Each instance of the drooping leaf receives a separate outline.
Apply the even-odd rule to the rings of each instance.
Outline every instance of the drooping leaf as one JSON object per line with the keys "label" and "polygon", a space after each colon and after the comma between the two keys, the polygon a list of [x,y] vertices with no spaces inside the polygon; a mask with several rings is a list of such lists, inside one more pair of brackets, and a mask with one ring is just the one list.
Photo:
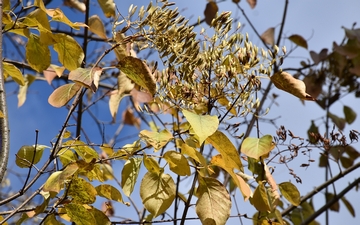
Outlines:
{"label": "drooping leaf", "polygon": [[173,135],[167,130],[165,129],[161,131],[160,132],[144,130],[140,131],[139,136],[140,138],[144,140],[149,144],[154,147],[154,151],[157,151],[163,147],[172,139],[173,139]]}
{"label": "drooping leaf", "polygon": [[343,118],[341,118],[337,116],[336,115],[329,112],[328,111],[328,115],[329,117],[336,126],[341,130],[343,130],[345,128],[346,120]]}
{"label": "drooping leaf", "polygon": [[147,172],[144,176],[141,182],[140,189],[140,196],[145,207],[154,217],[154,218],[165,212],[170,206],[175,198],[175,194],[176,188],[175,184],[171,176],[167,174],[161,173],[159,174]]}
{"label": "drooping leaf", "polygon": [[241,146],[241,152],[249,157],[256,159],[258,159],[263,156],[263,157],[268,155],[268,154],[275,146],[271,139],[273,139],[271,135],[266,135],[260,138],[248,137],[243,141],[243,142]]}
{"label": "drooping leaf", "polygon": [[233,170],[234,168],[230,166],[227,162],[225,162],[221,154],[212,157],[211,162],[212,165],[215,165],[220,167],[229,173],[229,174],[233,179],[234,182],[240,190],[243,196],[245,201],[249,199],[252,195],[252,191],[251,191],[250,187],[240,175],[234,173]]}
{"label": "drooping leaf", "polygon": [[275,39],[274,35],[275,29],[274,27],[272,27],[268,28],[261,36],[261,39],[267,44],[271,45],[272,47],[275,43]]}
{"label": "drooping leaf", "polygon": [[346,157],[342,156],[341,158],[340,156],[340,161],[342,165],[344,168],[348,168],[352,166],[353,166],[354,162],[354,159],[353,159]]}
{"label": "drooping leaf", "polygon": [[18,98],[18,107],[20,107],[25,103],[27,94],[28,87],[35,81],[36,77],[31,75],[26,75],[25,78],[25,83],[24,85],[19,87],[19,91],[17,96]]}
{"label": "drooping leaf", "polygon": [[115,0],[98,0],[98,2],[105,16],[109,18],[110,17],[115,17],[115,6],[116,8],[114,1]]}
{"label": "drooping leaf", "polygon": [[205,17],[205,22],[209,25],[211,25],[212,20],[215,18],[216,14],[218,11],[218,7],[215,1],[211,1],[207,3],[204,13]]}
{"label": "drooping leaf", "polygon": [[189,176],[191,173],[189,164],[187,160],[184,156],[184,155],[178,152],[174,151],[167,151],[163,156],[164,158],[168,163],[171,171],[181,176]]}
{"label": "drooping leaf", "polygon": [[250,201],[258,211],[263,212],[270,212],[271,210],[271,208],[266,190],[263,184],[260,183],[255,190],[252,198],[250,198]]}
{"label": "drooping leaf", "polygon": [[64,224],[56,220],[55,214],[50,214],[44,221],[44,225],[64,225]]}
{"label": "drooping leaf", "polygon": [[299,206],[300,204],[300,193],[295,185],[290,182],[283,182],[278,185],[281,193],[289,202],[295,206]]}
{"label": "drooping leaf", "polygon": [[81,87],[82,86],[76,83],[70,83],[61,86],[54,90],[52,94],[49,96],[48,100],[49,104],[55,107],[61,107],[67,104],[76,94],[80,89]]}
{"label": "drooping leaf", "polygon": [[355,218],[355,211],[353,207],[349,201],[343,196],[341,199],[344,204],[352,216]]}
{"label": "drooping leaf", "polygon": [[278,187],[275,180],[272,175],[266,163],[264,163],[264,168],[266,180],[269,185],[269,187],[267,187],[267,193],[269,197],[269,200],[271,212],[273,212],[279,204],[280,200],[280,196],[279,192]]}
{"label": "drooping leaf", "polygon": [[204,167],[207,165],[206,160],[202,154],[194,148],[184,143],[181,146],[182,153],[187,155],[199,163]]}
{"label": "drooping leaf", "polygon": [[28,168],[33,165],[37,164],[41,159],[44,149],[50,147],[48,147],[44,145],[37,145],[35,149],[35,146],[22,146],[19,150],[16,155],[16,165],[21,168]]}
{"label": "drooping leaf", "polygon": [[218,130],[206,139],[209,143],[213,145],[217,151],[221,154],[223,159],[229,166],[234,168],[243,172],[243,168],[238,151],[232,143],[225,134],[224,134],[220,131]]}
{"label": "drooping leaf", "polygon": [[65,181],[70,177],[76,172],[77,172],[79,168],[77,164],[76,163],[72,163],[65,167],[66,168],[62,171],[57,171],[51,174],[50,176],[45,183],[43,189],[44,192],[54,192],[59,193],[61,189],[63,189]]}
{"label": "drooping leaf", "polygon": [[79,68],[82,63],[84,58],[84,54],[82,48],[76,41],[74,38],[68,35],[64,34],[54,34],[54,37],[56,41],[56,44],[54,44],[54,49],[58,54],[58,58],[60,62],[61,63],[62,63],[64,67],[70,71],[74,70],[78,68]]}
{"label": "drooping leaf", "polygon": [[47,9],[46,12],[48,16],[52,17],[52,21],[56,21],[61,22],[65,24],[74,29],[79,30],[81,26],[82,27],[87,27],[87,25],[83,23],[76,22],[74,23],[69,20],[62,11],[61,9],[57,8],[55,9]]}
{"label": "drooping leaf", "polygon": [[203,115],[199,115],[186,110],[182,110],[182,112],[187,120],[189,122],[195,133],[199,138],[199,143],[202,144],[205,139],[211,135],[217,130],[219,125],[219,121],[217,116]]}
{"label": "drooping leaf", "polygon": [[99,67],[94,67],[96,68],[78,68],[70,72],[68,79],[80,84],[93,91],[94,93],[97,90],[100,77],[101,74],[103,69]]}
{"label": "drooping leaf", "polygon": [[41,72],[49,67],[51,60],[50,50],[49,50],[48,46],[41,43],[40,40],[39,36],[34,34],[30,34],[28,42],[26,45],[26,58],[30,66],[35,70],[39,72]]}
{"label": "drooping leaf", "polygon": [[96,187],[95,188],[97,192],[97,196],[98,195],[105,198],[123,203],[123,201],[121,193],[114,187],[108,184],[102,184]]}
{"label": "drooping leaf", "polygon": [[294,34],[296,35],[291,35],[288,39],[297,45],[306,49],[308,48],[308,46],[307,42],[302,36],[298,35]]}
{"label": "drooping leaf", "polygon": [[106,39],[107,37],[105,29],[105,27],[102,21],[98,15],[94,15],[89,18],[89,30],[97,35],[102,38]]}
{"label": "drooping leaf", "polygon": [[65,0],[64,3],[64,5],[78,10],[79,11],[83,13],[85,13],[86,9],[86,7],[85,3],[78,0]]}
{"label": "drooping leaf", "polygon": [[[340,208],[340,206],[339,201],[337,201],[328,208],[332,211],[334,211],[339,212]],[[326,196],[326,202],[328,202],[332,200],[335,196],[334,194],[330,193],[326,193],[325,198]]]}
{"label": "drooping leaf", "polygon": [[23,76],[21,71],[14,65],[11,63],[9,63],[2,61],[5,78],[8,76],[11,76],[14,81],[18,84],[21,85],[25,85],[25,80]]}
{"label": "drooping leaf", "polygon": [[128,76],[127,77],[133,81],[141,87],[147,90],[153,95],[156,93],[156,84],[155,79],[151,72],[151,71],[147,65],[141,60],[132,56],[127,56],[120,60],[118,64],[118,68],[124,73]]}
{"label": "drooping leaf", "polygon": [[65,204],[65,209],[67,214],[71,219],[71,220],[77,224],[82,225],[93,225],[94,223],[94,221],[96,221],[92,213],[90,212],[81,204],[69,203],[71,204]]}
{"label": "drooping leaf", "polygon": [[76,178],[71,180],[70,187],[68,190],[67,194],[72,197],[72,201],[73,203],[86,204],[91,204],[95,202],[96,198],[97,191],[90,183],[86,181],[82,178]]}
{"label": "drooping leaf", "polygon": [[311,120],[311,125],[308,131],[309,142],[312,144],[316,144],[317,142],[317,141],[315,137],[310,134],[312,133],[314,135],[320,134],[319,133],[318,127],[315,124],[313,120]]}
{"label": "drooping leaf", "polygon": [[229,217],[230,216],[231,204],[230,196],[224,185],[214,178],[208,177],[203,177],[199,176],[199,186],[197,190],[198,200],[196,203],[196,212],[200,219],[203,224],[213,224],[220,225],[225,224]]}
{"label": "drooping leaf", "polygon": [[255,8],[256,4],[257,4],[257,0],[247,0],[248,3],[251,9]]}
{"label": "drooping leaf", "polygon": [[344,105],[343,109],[345,117],[345,119],[348,124],[352,124],[355,120],[357,115],[355,111],[351,108],[348,106]]}
{"label": "drooping leaf", "polygon": [[142,158],[130,158],[130,159],[126,161],[122,170],[121,175],[122,179],[121,180],[121,184],[124,194],[129,197],[133,191],[135,186],[140,169]]}
{"label": "drooping leaf", "polygon": [[110,96],[109,103],[109,107],[110,113],[113,119],[113,121],[115,121],[117,113],[118,113],[118,109],[122,99],[125,97],[131,95],[129,94],[122,93],[120,94],[116,89]]}
{"label": "drooping leaf", "polygon": [[271,79],[271,80],[277,88],[289,93],[303,100],[309,100],[314,101],[315,99],[311,96],[304,91],[306,91],[306,87],[304,82],[295,78],[290,74],[286,72],[278,72],[269,78]]}
{"label": "drooping leaf", "polygon": [[326,77],[324,73],[320,74],[310,74],[306,76],[303,80],[304,84],[305,82],[306,89],[306,93],[307,93],[313,97],[315,100],[322,92],[322,88]]}

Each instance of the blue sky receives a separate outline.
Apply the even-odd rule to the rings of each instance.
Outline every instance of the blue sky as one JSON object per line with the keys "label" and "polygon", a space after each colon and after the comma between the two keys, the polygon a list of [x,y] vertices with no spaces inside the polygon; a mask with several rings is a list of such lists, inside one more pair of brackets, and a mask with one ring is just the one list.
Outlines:
{"label": "blue sky", "polygon": [[[339,43],[345,35],[342,26],[350,28],[354,22],[360,23],[360,17],[358,12],[360,8],[360,1],[356,0],[341,1],[329,0],[323,0],[315,1],[306,0],[302,1],[290,1],[284,32],[284,40],[280,43],[286,46],[288,50],[293,46],[285,37],[295,34],[301,35],[308,40],[309,49],[318,52],[323,48],[331,49],[333,41]],[[9,108],[9,115],[11,130],[11,156],[9,166],[15,169],[14,163],[14,155],[21,145],[34,145],[35,129],[39,130],[39,143],[47,145],[57,134],[67,113],[65,108],[57,109],[52,107],[47,103],[47,99],[53,89],[47,83],[40,81],[30,86],[26,102],[21,108],[17,108],[16,87],[13,83],[7,85]],[[325,116],[325,112],[313,102],[306,102],[304,106],[299,100],[290,95],[279,90],[272,89],[271,93],[275,93],[280,95],[277,101],[278,105],[272,108],[266,118],[280,118],[276,121],[278,125],[284,125],[296,134],[304,137],[310,125],[310,120]],[[241,5],[260,34],[270,27],[276,27],[276,32],[278,32],[284,5],[284,1],[259,1],[255,9],[250,9],[247,3],[243,0]],[[290,164],[303,181],[298,187],[303,195],[324,181],[324,170],[317,167],[317,163],[307,169],[298,167],[305,159],[295,161]],[[203,17],[206,0],[177,0],[176,4],[186,17],[193,15],[192,22],[196,21],[198,16]],[[242,31],[247,32],[253,43],[261,46],[261,42],[253,32],[241,13],[236,8],[232,2],[229,0],[219,4],[220,11],[232,11],[232,16],[239,16],[244,27]],[[298,48],[292,53],[291,58],[286,59],[282,67],[299,67],[299,62],[310,58],[306,49]],[[356,224],[355,219],[351,217],[343,205],[341,205],[340,213],[331,213],[330,218],[331,224]],[[343,105],[353,106],[354,111],[360,100],[348,96],[332,106],[330,111],[342,117],[342,109]],[[102,143],[95,122],[85,114],[84,121],[86,130],[88,130],[93,142]],[[94,113],[100,121],[110,122],[110,114],[106,103],[101,103],[98,108],[94,107]],[[119,10],[125,14],[130,4],[147,5],[149,1],[125,1],[115,0]],[[277,166],[275,179],[278,183],[289,180],[293,181],[285,168]],[[352,191],[346,196],[356,209],[360,209],[360,203],[353,200],[358,198],[358,192]],[[261,124],[261,132],[275,135],[275,128],[267,124]],[[338,192],[356,177],[345,177],[337,186]],[[324,202],[324,197],[320,193],[314,200],[315,208],[319,208]],[[72,11],[68,11],[72,20],[82,20],[83,14]],[[358,118],[352,125],[345,128],[345,133],[351,129],[359,130],[360,122]],[[122,135],[136,134],[136,129],[125,126]],[[246,204],[239,203],[242,207],[239,212],[252,215],[254,211],[248,211]],[[111,128],[107,126],[105,132],[109,137],[117,129],[116,125]],[[120,213],[126,210],[133,211],[125,206],[115,210]],[[318,160],[318,151],[314,151],[313,159]],[[323,215],[316,219],[323,224],[324,219]],[[195,29],[203,28],[209,29],[206,23]],[[238,202],[242,202],[241,196],[237,193]],[[251,221],[243,220],[244,224],[251,224]],[[62,6],[56,2],[52,7]],[[333,174],[338,172],[335,164]],[[190,210],[190,215],[195,216],[194,212]],[[324,128],[320,128],[320,132],[325,132]],[[130,142],[121,142],[119,146]],[[93,11],[92,14],[98,13],[100,16],[100,12]],[[12,179],[14,185],[17,179]],[[360,148],[358,144],[353,147]],[[187,224],[199,224],[197,222]],[[114,174],[119,176],[120,172]]]}

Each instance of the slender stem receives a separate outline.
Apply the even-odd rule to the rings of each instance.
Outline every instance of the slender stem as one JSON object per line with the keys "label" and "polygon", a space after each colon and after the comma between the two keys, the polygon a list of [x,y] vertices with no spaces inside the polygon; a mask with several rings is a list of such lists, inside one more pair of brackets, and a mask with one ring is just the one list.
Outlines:
{"label": "slender stem", "polygon": [[[9,128],[8,119],[7,106],[5,89],[4,84],[4,79],[5,81],[3,70],[3,64],[1,61],[0,68],[0,110],[3,114],[3,118],[0,118],[0,140],[1,138],[0,145],[0,183],[2,182],[5,172],[6,172],[9,154],[10,145],[9,134]],[[0,58],[2,61],[2,48],[3,44],[2,41],[3,39],[2,34],[3,30],[1,25],[0,30]],[[0,21],[2,21],[3,4],[3,0],[0,0]]]}
{"label": "slender stem", "polygon": [[360,183],[360,178],[357,178],[356,180],[349,185],[342,191],[332,199],[329,201],[322,207],[301,223],[301,225],[305,225],[309,224],[314,220],[321,214],[325,211],[329,211],[328,210],[332,205],[338,201],[349,191]]}

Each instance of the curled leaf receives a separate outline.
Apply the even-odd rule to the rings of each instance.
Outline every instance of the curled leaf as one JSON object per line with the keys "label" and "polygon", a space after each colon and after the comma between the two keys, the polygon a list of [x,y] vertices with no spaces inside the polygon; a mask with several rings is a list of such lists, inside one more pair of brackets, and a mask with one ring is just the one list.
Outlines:
{"label": "curled leaf", "polygon": [[270,78],[271,80],[277,88],[289,93],[303,100],[307,100],[314,101],[316,100],[310,95],[305,92],[306,91],[306,87],[304,82],[295,78],[290,74],[286,72],[277,72]]}

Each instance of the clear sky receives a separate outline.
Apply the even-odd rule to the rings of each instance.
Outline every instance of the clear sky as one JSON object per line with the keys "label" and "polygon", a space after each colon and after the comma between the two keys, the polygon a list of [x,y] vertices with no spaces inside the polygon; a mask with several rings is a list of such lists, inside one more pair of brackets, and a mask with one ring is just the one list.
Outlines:
{"label": "clear sky", "polygon": [[[290,1],[284,32],[284,39],[281,44],[286,46],[288,50],[295,46],[285,38],[293,34],[299,34],[308,40],[309,49],[318,52],[323,48],[331,49],[333,41],[340,43],[344,36],[342,26],[350,28],[354,22],[360,23],[360,1],[356,0],[341,1],[331,0],[320,0],[316,1],[304,0],[302,1]],[[49,141],[56,136],[67,113],[65,108],[57,109],[48,105],[47,98],[54,88],[40,81],[30,86],[26,102],[21,108],[17,108],[16,86],[12,84],[7,85],[9,108],[9,114],[11,130],[11,149],[10,168],[16,169],[14,155],[21,145],[34,145],[35,129],[40,130],[39,143],[49,145]],[[280,95],[277,101],[278,105],[274,106],[266,117],[271,118],[281,117],[275,122],[279,125],[283,125],[298,135],[305,136],[310,124],[310,119],[317,119],[324,116],[325,112],[316,103],[308,102],[304,105],[296,98],[279,90],[272,89],[271,93],[275,93]],[[276,0],[270,1],[259,1],[255,9],[250,9],[247,3],[243,0],[240,4],[260,34],[270,27],[276,27],[278,33],[285,1]],[[317,167],[317,161],[307,169],[298,167],[305,159],[290,163],[304,183],[297,185],[303,196],[324,181],[324,170]],[[174,0],[185,16],[193,16],[192,21],[196,22],[198,15],[202,18],[206,0]],[[247,32],[253,43],[261,46],[261,42],[256,36],[247,22],[231,1],[228,0],[219,4],[220,11],[232,11],[232,15],[240,17],[240,21],[244,27],[242,31]],[[357,220],[353,219],[342,203],[339,213],[331,212],[330,218],[331,224],[357,224]],[[299,48],[292,53],[291,58],[285,60],[282,67],[299,67],[299,62],[310,58],[308,51]],[[342,107],[347,104],[357,111],[360,100],[350,96],[331,106],[331,112],[343,117]],[[94,122],[89,116],[85,114],[84,121],[86,129],[91,130],[90,135],[98,138],[91,141],[101,143],[101,138]],[[106,102],[93,111],[99,120],[107,122],[111,120]],[[132,1],[128,0],[115,0],[121,12],[126,13],[130,4],[148,4],[147,0]],[[279,175],[275,177],[277,182],[294,181],[285,169],[280,164],[275,172]],[[351,191],[346,197],[353,205],[358,215],[360,213],[359,192]],[[356,177],[347,177],[342,179],[337,186],[338,193]],[[261,124],[261,130],[264,134],[268,133],[274,135],[276,130],[273,126],[266,124]],[[315,209],[319,209],[324,202],[323,195],[319,194],[314,200]],[[360,121],[358,118],[352,125],[345,128],[345,134],[351,129],[360,130]],[[240,213],[247,213],[252,216],[253,212],[245,204],[241,204]],[[72,20],[82,20],[83,15],[70,10]],[[136,134],[136,129],[125,127],[124,136],[130,134]],[[117,127],[107,128],[108,139]],[[313,159],[318,160],[318,151],[314,151]],[[317,220],[323,225],[324,217],[320,216]],[[228,224],[237,224],[238,220],[230,220]],[[202,27],[208,29],[207,24],[202,24],[198,29]],[[242,201],[241,196],[237,193],[238,202]],[[244,224],[253,224],[249,221],[243,220]],[[118,142],[120,146],[130,142]],[[338,172],[335,164],[333,174]],[[326,130],[321,126],[320,133]],[[123,206],[122,210],[131,210]],[[12,179],[16,185],[17,179]],[[197,221],[189,224],[199,224]],[[353,145],[359,149],[360,145]],[[320,120],[316,120],[320,126]],[[55,7],[62,5],[58,5],[54,3]]]}

